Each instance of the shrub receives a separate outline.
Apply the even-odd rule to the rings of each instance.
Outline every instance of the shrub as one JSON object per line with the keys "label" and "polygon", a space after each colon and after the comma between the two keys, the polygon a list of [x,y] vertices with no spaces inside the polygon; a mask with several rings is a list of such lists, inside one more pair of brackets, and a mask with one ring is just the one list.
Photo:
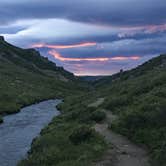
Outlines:
{"label": "shrub", "polygon": [[93,135],[93,130],[89,128],[91,127],[86,126],[82,125],[84,126],[81,126],[75,129],[69,137],[70,141],[74,144],[81,144],[79,143],[84,142],[90,139],[90,137],[94,136]]}
{"label": "shrub", "polygon": [[112,97],[107,99],[105,103],[105,108],[112,111],[115,111],[115,109],[120,107],[125,106],[129,104],[129,100],[128,96],[124,95],[122,96],[118,96]]}
{"label": "shrub", "polygon": [[91,116],[91,120],[94,120],[95,122],[99,122],[103,121],[106,117],[106,116],[105,112],[101,111],[97,111],[93,112]]}

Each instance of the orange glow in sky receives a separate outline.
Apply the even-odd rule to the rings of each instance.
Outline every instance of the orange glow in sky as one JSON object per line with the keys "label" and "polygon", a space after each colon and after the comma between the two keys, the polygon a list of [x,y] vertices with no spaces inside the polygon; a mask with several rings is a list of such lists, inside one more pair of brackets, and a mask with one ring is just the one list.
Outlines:
{"label": "orange glow in sky", "polygon": [[53,45],[41,43],[33,44],[32,47],[35,48],[41,48],[46,47],[44,48],[58,49],[68,49],[72,48],[87,47],[95,46],[98,44],[95,42],[87,42],[83,43],[76,44],[66,45]]}
{"label": "orange glow in sky", "polygon": [[104,58],[69,58],[63,57],[59,54],[61,53],[58,53],[58,52],[54,50],[50,50],[49,53],[51,55],[57,59],[61,61],[107,61],[110,59],[106,57]]}
{"label": "orange glow in sky", "polygon": [[110,58],[112,60],[139,60],[141,58],[138,56],[134,56],[126,57],[122,56],[119,56]]}
{"label": "orange glow in sky", "polygon": [[118,61],[127,60],[137,60],[141,58],[138,56],[134,56],[126,57],[122,56],[112,57],[108,58],[110,57],[105,57],[89,58],[67,58],[62,56],[61,54],[54,50],[49,50],[51,51],[47,52],[55,58],[61,61],[102,61],[100,62],[105,61],[114,60]]}

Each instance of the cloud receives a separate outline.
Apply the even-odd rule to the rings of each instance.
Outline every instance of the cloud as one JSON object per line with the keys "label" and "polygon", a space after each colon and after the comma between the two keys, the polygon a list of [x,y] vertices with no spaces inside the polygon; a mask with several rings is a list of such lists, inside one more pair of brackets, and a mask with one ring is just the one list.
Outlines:
{"label": "cloud", "polygon": [[87,42],[83,43],[76,44],[64,45],[53,45],[41,43],[37,43],[32,45],[33,48],[45,48],[43,47],[47,48],[60,49],[68,49],[73,48],[88,47],[95,46],[98,44],[95,42]]}
{"label": "cloud", "polygon": [[[36,47],[40,50],[42,55],[47,57],[61,66],[77,74],[91,74],[95,75],[102,74],[111,74],[117,72],[120,68],[127,69],[133,67],[158,54],[166,52],[166,15],[164,14],[166,10],[166,3],[162,0],[90,0],[72,0],[68,1],[64,0],[49,0],[45,1],[37,0],[1,0],[0,11],[0,34],[5,36],[6,40],[13,44],[24,48],[31,47]],[[55,56],[51,56],[48,52],[52,53]],[[133,55],[139,55],[138,57]]]}
{"label": "cloud", "polygon": [[143,25],[147,24],[150,25],[157,24],[161,24],[165,23],[165,15],[164,15],[166,7],[166,3],[162,0],[158,0],[156,3],[156,0],[111,0],[87,0],[83,1],[73,0],[68,1],[64,0],[49,0],[45,1],[33,0],[26,1],[28,0],[19,1],[21,0],[11,0],[13,1],[5,0],[1,0],[0,15],[1,13],[0,23],[9,23],[15,20],[27,19],[56,18],[72,20],[76,21],[81,22],[91,23],[101,25],[120,25],[120,26],[124,25],[128,26],[129,25]]}
{"label": "cloud", "polygon": [[43,19],[39,20],[33,19],[35,20],[26,20],[18,21],[10,25],[4,27],[0,26],[3,30],[1,34],[5,36],[5,38],[14,44],[19,45],[21,44],[24,47],[30,47],[30,45],[37,43],[46,43],[50,45],[71,45],[75,43],[84,43],[89,42],[94,43],[92,42],[99,43],[108,42],[112,42],[125,39],[137,39],[154,38],[165,35],[166,31],[166,24],[161,25],[137,26],[130,27],[118,26],[101,26],[82,23],[76,22],[60,19]]}
{"label": "cloud", "polygon": [[7,40],[11,41],[14,43],[21,43],[20,40],[23,40],[23,44],[25,39],[26,37],[26,41],[30,41],[43,42],[51,43],[55,42],[59,43],[65,41],[72,44],[75,39],[80,38],[84,38],[84,42],[87,42],[86,38],[92,38],[96,36],[105,36],[109,34],[115,35],[118,32],[116,28],[114,28],[96,27],[95,25],[91,25],[82,23],[74,22],[66,20],[58,19],[44,19],[40,20],[31,20],[31,24],[29,24],[29,19],[27,22],[26,20],[22,21],[24,23],[22,24],[27,24],[27,28],[18,32],[14,34],[7,33],[5,34],[1,34],[4,35],[7,39]]}
{"label": "cloud", "polygon": [[109,57],[104,57],[88,58],[77,58],[67,57],[69,58],[64,57],[59,53],[55,50],[49,50],[51,51],[47,52],[55,58],[61,61],[101,61],[99,62],[108,61],[117,61],[132,60],[138,60],[141,58],[138,56],[126,56],[128,57],[123,56]]}
{"label": "cloud", "polygon": [[103,61],[102,63],[99,61],[94,61],[96,62],[90,61],[86,61],[86,63],[82,62],[76,62],[66,61],[63,66],[64,66],[64,68],[76,74],[74,75],[110,75],[120,71],[120,69],[128,70],[129,69],[135,66],[139,65],[146,60],[152,57],[151,56],[144,58],[140,58],[140,59],[135,61],[131,60],[125,61]]}

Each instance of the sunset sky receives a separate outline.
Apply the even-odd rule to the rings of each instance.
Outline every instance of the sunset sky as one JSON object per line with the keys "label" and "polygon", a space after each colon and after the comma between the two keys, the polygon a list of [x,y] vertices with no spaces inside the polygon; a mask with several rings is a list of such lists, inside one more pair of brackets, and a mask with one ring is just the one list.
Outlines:
{"label": "sunset sky", "polygon": [[121,69],[129,69],[136,66],[149,59],[162,53],[166,53],[166,0],[0,0],[0,34],[4,36],[7,41],[15,45],[25,48],[33,47],[40,51],[42,55],[55,62],[58,66],[62,66],[66,69],[78,75],[109,75],[117,72]]}

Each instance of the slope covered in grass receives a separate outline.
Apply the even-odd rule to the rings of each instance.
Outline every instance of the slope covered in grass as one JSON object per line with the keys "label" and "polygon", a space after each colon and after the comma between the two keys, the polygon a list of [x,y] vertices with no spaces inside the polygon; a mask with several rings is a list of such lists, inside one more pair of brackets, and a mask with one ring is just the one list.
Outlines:
{"label": "slope covered in grass", "polygon": [[0,115],[7,113],[12,113],[19,110],[22,106],[27,105],[45,99],[65,96],[80,90],[83,88],[78,84],[78,79],[72,74],[66,71],[62,68],[57,66],[52,62],[51,62],[46,58],[40,56],[39,52],[32,49],[22,49],[14,46],[8,43],[1,38],[0,43]]}
{"label": "slope covered in grass", "polygon": [[49,61],[45,58],[40,56],[38,52],[32,49],[22,49],[11,45],[1,38],[0,43],[0,113],[1,115],[9,113],[13,113],[17,111],[22,107],[29,104],[50,98],[60,97],[65,99],[65,103],[59,107],[64,111],[62,115],[55,119],[42,131],[40,136],[33,141],[32,148],[27,160],[22,161],[19,165],[36,166],[51,166],[57,165],[62,166],[82,166],[91,164],[96,159],[100,156],[106,147],[106,145],[103,138],[92,129],[92,125],[97,117],[95,110],[91,109],[87,107],[88,97],[86,94],[88,87],[72,74],[64,70],[64,69]]}
{"label": "slope covered in grass", "polygon": [[105,78],[96,82],[96,86],[99,94],[103,97],[105,97],[105,101],[103,107],[108,110],[113,111],[114,113],[119,115],[119,119],[114,123],[113,128],[117,131],[125,135],[129,138],[138,143],[144,144],[148,147],[150,152],[154,159],[158,161],[160,165],[165,165],[166,157],[166,94],[166,55],[162,55],[149,61],[133,70],[117,74],[111,77]]}
{"label": "slope covered in grass", "polygon": [[166,159],[166,55],[162,55],[149,61],[142,65],[132,70],[119,73],[109,77],[105,77],[92,83],[94,87],[90,87],[93,92],[87,93],[89,87],[86,87],[72,74],[57,66],[43,57],[36,51],[32,49],[22,49],[11,45],[1,38],[0,39],[0,115],[16,112],[23,106],[46,99],[58,97],[65,98],[65,103],[60,106],[63,114],[54,120],[42,131],[40,136],[33,142],[31,151],[27,159],[21,162],[19,166],[52,166],[56,165],[61,166],[79,166],[92,165],[93,161],[100,157],[107,146],[101,136],[94,131],[92,127],[103,115],[94,108],[87,107],[91,102],[100,97],[105,99],[101,107],[118,114],[119,118],[113,123],[113,129],[125,135],[137,143],[144,144],[149,148],[150,153],[159,164],[164,166]]}
{"label": "slope covered in grass", "polygon": [[94,115],[97,109],[88,107],[87,106],[91,101],[88,96],[92,94],[86,94],[84,93],[78,97],[79,96],[74,96],[66,99],[65,102],[58,106],[59,109],[62,110],[62,114],[58,117],[57,117],[41,132],[41,136],[34,141],[28,158],[20,162],[17,166],[78,166],[86,166],[93,165],[96,160],[101,157],[107,146],[104,140],[104,138],[97,133],[95,131],[92,127],[95,122]]}

